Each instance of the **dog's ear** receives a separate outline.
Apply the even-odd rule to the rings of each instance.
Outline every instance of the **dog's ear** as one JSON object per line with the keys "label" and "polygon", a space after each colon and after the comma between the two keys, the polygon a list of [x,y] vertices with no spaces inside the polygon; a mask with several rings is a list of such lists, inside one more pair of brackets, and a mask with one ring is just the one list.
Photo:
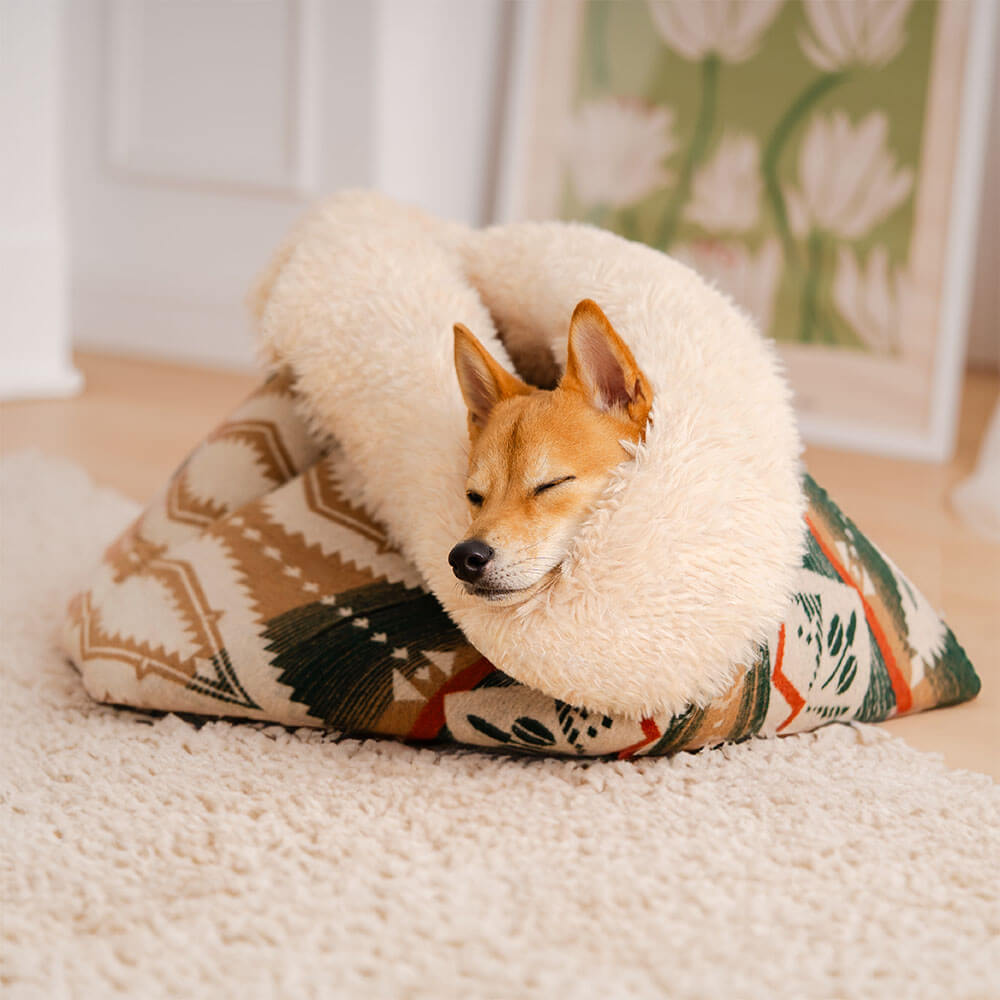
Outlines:
{"label": "dog's ear", "polygon": [[486,350],[474,335],[461,323],[454,325],[454,348],[455,366],[461,391],[468,410],[469,436],[474,440],[486,422],[493,408],[501,401],[513,396],[530,394],[532,389],[504,369]]}
{"label": "dog's ear", "polygon": [[652,391],[646,378],[637,364],[629,348],[617,333],[599,306],[591,300],[585,298],[576,306],[570,323],[567,366],[559,387],[582,393],[596,409],[625,417],[635,424],[640,434],[644,431],[652,402]]}

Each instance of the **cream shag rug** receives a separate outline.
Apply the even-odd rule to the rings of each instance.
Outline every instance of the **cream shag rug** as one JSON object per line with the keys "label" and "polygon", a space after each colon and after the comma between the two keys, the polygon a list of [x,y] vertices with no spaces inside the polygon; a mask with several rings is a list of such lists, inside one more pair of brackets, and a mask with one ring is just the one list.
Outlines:
{"label": "cream shag rug", "polygon": [[425,750],[222,721],[197,729],[174,717],[156,719],[91,703],[52,643],[65,602],[136,507],[63,462],[23,453],[0,465],[2,538],[3,902],[1,983],[13,997],[558,997],[969,997],[997,996],[1000,989],[1000,790],[984,775],[954,771],[871,728],[831,727],[814,734],[635,763],[580,763]]}

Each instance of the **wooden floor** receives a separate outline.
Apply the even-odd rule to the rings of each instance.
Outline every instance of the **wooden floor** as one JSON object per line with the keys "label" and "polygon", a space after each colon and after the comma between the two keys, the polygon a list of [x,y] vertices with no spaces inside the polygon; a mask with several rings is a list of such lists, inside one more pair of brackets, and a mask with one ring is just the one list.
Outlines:
{"label": "wooden floor", "polygon": [[[965,387],[959,447],[953,462],[938,466],[811,448],[806,455],[810,471],[865,532],[869,533],[945,615],[983,678],[983,692],[974,703],[887,722],[887,728],[920,749],[942,752],[948,765],[984,771],[1000,779],[1000,547],[981,540],[952,513],[946,500],[953,486],[971,471],[988,418],[1000,392],[1000,380],[993,374],[969,374]],[[31,446],[78,461],[97,480],[141,501],[148,498],[196,442],[248,392],[255,380],[250,376],[94,355],[80,355],[77,360],[87,382],[83,395],[69,401],[21,402],[0,406],[0,451]]]}

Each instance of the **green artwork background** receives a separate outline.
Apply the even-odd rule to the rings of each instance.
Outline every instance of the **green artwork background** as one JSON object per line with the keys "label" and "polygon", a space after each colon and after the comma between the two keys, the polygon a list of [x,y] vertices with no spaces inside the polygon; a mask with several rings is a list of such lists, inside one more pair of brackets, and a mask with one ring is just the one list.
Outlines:
{"label": "green artwork background", "polygon": [[[786,1],[764,34],[755,55],[743,62],[724,62],[716,54],[694,62],[668,47],[656,29],[646,3],[641,0],[590,0],[585,5],[573,100],[574,110],[595,99],[613,97],[666,106],[674,111],[673,133],[680,146],[667,160],[674,182],[623,208],[582,203],[576,194],[569,169],[564,167],[559,212],[562,218],[586,220],[669,252],[683,245],[711,243],[739,244],[756,253],[768,238],[783,233],[767,188],[768,142],[774,151],[773,176],[780,188],[799,187],[799,152],[812,117],[843,110],[854,125],[874,110],[882,112],[889,122],[885,146],[899,168],[911,168],[915,179],[903,202],[859,238],[851,239],[823,232],[801,239],[784,232],[782,268],[775,295],[770,334],[780,340],[820,343],[871,350],[832,302],[837,245],[848,245],[863,266],[873,248],[885,247],[891,272],[907,267],[914,224],[914,196],[918,182],[934,31],[938,13],[938,0],[918,0],[908,10],[902,27],[906,43],[883,67],[868,66],[858,61],[831,73],[810,62],[799,39],[813,34],[801,0]],[[711,232],[683,216],[683,208],[690,196],[676,190],[687,159],[710,162],[724,132],[750,134],[759,144],[765,185],[757,225],[744,232]],[[714,76],[717,97],[709,122],[701,100],[709,76]],[[790,126],[785,141],[774,147],[775,131],[785,117]],[[703,119],[700,157],[696,139],[700,114]]]}

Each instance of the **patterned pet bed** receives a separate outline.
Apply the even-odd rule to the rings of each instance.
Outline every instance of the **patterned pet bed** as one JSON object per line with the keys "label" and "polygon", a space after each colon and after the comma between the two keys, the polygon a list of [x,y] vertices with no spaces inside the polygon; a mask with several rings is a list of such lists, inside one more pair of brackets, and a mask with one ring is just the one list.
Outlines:
{"label": "patterned pet bed", "polygon": [[800,732],[834,721],[875,721],[973,698],[980,682],[956,638],[917,590],[807,476],[807,544],[794,599],[783,622],[726,696],[673,717],[651,717],[636,721],[582,710],[516,683],[472,648],[375,523],[343,498],[340,454],[311,435],[298,412],[292,379],[281,373],[271,378],[192,453],[145,512],[109,549],[90,589],[73,600],[64,627],[64,646],[93,698],[113,704],[204,715],[269,720],[291,726],[325,726],[342,732],[569,756],[620,756],[661,754],[758,736]]}

